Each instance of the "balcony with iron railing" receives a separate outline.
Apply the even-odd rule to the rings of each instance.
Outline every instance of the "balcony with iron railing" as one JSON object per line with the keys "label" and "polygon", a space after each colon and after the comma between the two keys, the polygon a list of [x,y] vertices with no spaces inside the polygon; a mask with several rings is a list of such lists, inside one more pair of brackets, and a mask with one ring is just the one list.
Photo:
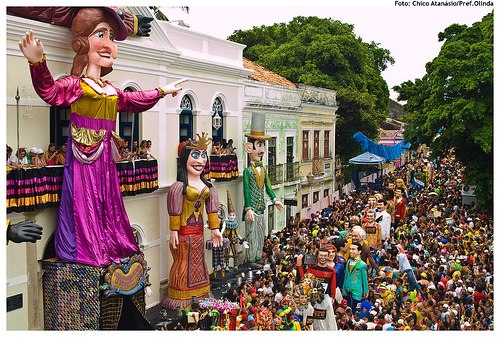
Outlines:
{"label": "balcony with iron railing", "polygon": [[[60,200],[62,187],[64,167],[63,165],[52,165],[52,166],[17,168],[13,168],[7,165],[6,186],[6,205],[7,213],[18,212],[29,212],[39,210],[50,207],[58,207]],[[158,165],[157,160],[135,160],[116,163],[116,167],[122,195],[125,196],[133,196],[145,193],[150,193],[158,189]]]}
{"label": "balcony with iron railing", "polygon": [[312,162],[312,174],[316,176],[319,175],[323,175],[325,170],[325,163],[324,165],[325,159],[323,158],[314,158]]}
{"label": "balcony with iron railing", "polygon": [[285,181],[287,182],[291,182],[300,180],[299,169],[299,162],[292,162],[290,163],[286,163],[285,166],[286,171],[285,172]]}
{"label": "balcony with iron railing", "polygon": [[271,165],[267,166],[267,170],[271,185],[275,185],[282,184],[284,180],[284,174],[283,170],[284,164],[278,164],[276,165]]}

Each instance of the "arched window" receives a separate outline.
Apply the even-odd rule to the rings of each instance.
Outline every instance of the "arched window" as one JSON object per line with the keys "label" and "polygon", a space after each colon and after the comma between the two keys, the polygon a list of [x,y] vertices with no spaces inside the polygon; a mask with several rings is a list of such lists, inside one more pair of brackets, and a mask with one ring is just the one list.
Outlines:
{"label": "arched window", "polygon": [[223,106],[221,99],[217,97],[214,101],[212,108],[212,113],[213,111],[212,118],[212,137],[215,144],[218,140],[222,143],[224,131]]}
{"label": "arched window", "polygon": [[[139,138],[139,113],[132,113],[123,111],[119,113],[119,135],[129,144],[130,150],[134,151],[132,137],[134,141],[138,142]],[[123,90],[126,92],[131,92],[136,91],[133,87],[128,87]]]}
{"label": "arched window", "polygon": [[192,137],[193,133],[193,116],[192,111],[193,107],[191,99],[187,94],[182,99],[180,104],[181,112],[179,120],[179,141],[182,142]]}

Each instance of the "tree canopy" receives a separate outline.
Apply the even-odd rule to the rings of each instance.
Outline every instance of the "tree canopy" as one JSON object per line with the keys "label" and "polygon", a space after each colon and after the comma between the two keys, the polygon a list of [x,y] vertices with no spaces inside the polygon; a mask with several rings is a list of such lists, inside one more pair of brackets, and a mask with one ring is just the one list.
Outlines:
{"label": "tree canopy", "polygon": [[399,95],[398,99],[408,102],[402,107],[408,114],[406,118],[408,125],[405,131],[405,139],[412,142],[413,147],[424,143],[431,148],[433,156],[444,155],[447,150],[453,148],[457,159],[466,166],[466,183],[477,186],[476,193],[479,202],[484,205],[491,205],[493,197],[493,11],[471,26],[454,24],[438,34],[438,38],[443,44],[438,56],[426,64],[426,73],[423,78],[405,82],[393,88]]}
{"label": "tree canopy", "polygon": [[378,138],[378,123],[385,120],[388,112],[389,96],[389,88],[380,73],[389,65],[395,63],[389,51],[382,48],[375,42],[367,43],[353,33],[354,26],[336,20],[298,16],[288,23],[277,23],[270,26],[254,27],[248,31],[236,30],[228,39],[246,45],[244,52],[245,57],[277,73],[293,82],[336,90],[339,108],[337,112],[337,153],[344,162],[361,152],[359,145],[352,138],[353,134],[360,131],[370,138]]}

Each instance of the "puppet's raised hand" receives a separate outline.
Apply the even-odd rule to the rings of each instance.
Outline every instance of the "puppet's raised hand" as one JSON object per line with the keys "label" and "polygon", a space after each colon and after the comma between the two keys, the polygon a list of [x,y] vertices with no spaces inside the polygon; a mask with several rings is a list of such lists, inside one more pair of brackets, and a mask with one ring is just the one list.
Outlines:
{"label": "puppet's raised hand", "polygon": [[182,91],[182,87],[178,87],[178,85],[187,81],[188,80],[187,78],[183,78],[183,79],[178,80],[168,84],[166,86],[162,87],[163,92],[166,94],[172,94],[172,95],[174,98],[181,89]]}
{"label": "puppet's raised hand", "polygon": [[138,36],[149,37],[150,35],[151,30],[151,26],[150,22],[154,19],[151,17],[141,15],[137,15],[138,25],[138,27],[136,35]]}
{"label": "puppet's raised hand", "polygon": [[21,51],[28,61],[32,63],[36,63],[42,60],[44,56],[44,50],[43,45],[39,39],[35,39],[33,30],[29,30],[22,38],[19,42],[19,47]]}

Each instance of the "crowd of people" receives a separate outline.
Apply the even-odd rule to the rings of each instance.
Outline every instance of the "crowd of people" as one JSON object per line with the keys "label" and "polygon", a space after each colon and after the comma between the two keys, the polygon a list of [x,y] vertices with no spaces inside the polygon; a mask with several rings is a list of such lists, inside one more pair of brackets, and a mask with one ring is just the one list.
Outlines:
{"label": "crowd of people", "polygon": [[122,143],[120,150],[120,156],[122,161],[128,161],[141,160],[143,159],[148,160],[152,160],[156,159],[152,154],[151,150],[152,146],[152,140],[142,140],[138,146],[138,141],[134,140],[132,144],[132,148],[129,147],[128,141],[124,140]]}
{"label": "crowd of people", "polygon": [[13,150],[8,144],[6,147],[7,155],[6,164],[12,168],[18,168],[39,167],[51,165],[64,165],[66,157],[66,143],[59,146],[53,143],[50,143],[45,152],[42,148],[32,147],[29,150],[24,147],[20,147],[13,155]]}
{"label": "crowd of people", "polygon": [[[51,142],[48,146],[46,151],[37,147],[32,147],[28,149],[25,147],[21,147],[14,153],[13,149],[8,144],[6,147],[7,155],[6,164],[12,168],[21,168],[38,167],[54,165],[64,165],[66,157],[66,143],[59,146]],[[151,150],[152,144],[152,140],[142,140],[139,146],[137,141],[133,141],[132,150],[127,141],[124,139],[120,147],[120,161],[131,161],[144,159],[147,160],[152,160],[156,159],[152,154]]]}
{"label": "crowd of people", "polygon": [[222,141],[215,141],[212,147],[212,151],[211,154],[214,155],[220,156],[234,154],[236,149],[233,143],[233,139],[225,140],[227,139],[223,138]]}
{"label": "crowd of people", "polygon": [[[187,329],[270,330],[493,330],[493,220],[491,210],[479,208],[473,203],[464,203],[461,194],[464,167],[451,154],[445,158],[430,161],[422,153],[414,160],[383,177],[383,191],[353,192],[306,219],[290,218],[285,229],[266,237],[263,251],[264,267],[239,284],[231,287],[220,301],[211,306],[195,304],[185,312],[199,312],[206,320],[188,324]],[[308,277],[320,280],[324,287],[313,291],[314,287]],[[330,302],[326,304],[313,297],[319,293]],[[218,303],[220,310],[214,314],[214,305]],[[225,307],[223,303],[237,303]],[[203,308],[212,310],[208,315]],[[327,306],[331,304],[334,314]]]}

